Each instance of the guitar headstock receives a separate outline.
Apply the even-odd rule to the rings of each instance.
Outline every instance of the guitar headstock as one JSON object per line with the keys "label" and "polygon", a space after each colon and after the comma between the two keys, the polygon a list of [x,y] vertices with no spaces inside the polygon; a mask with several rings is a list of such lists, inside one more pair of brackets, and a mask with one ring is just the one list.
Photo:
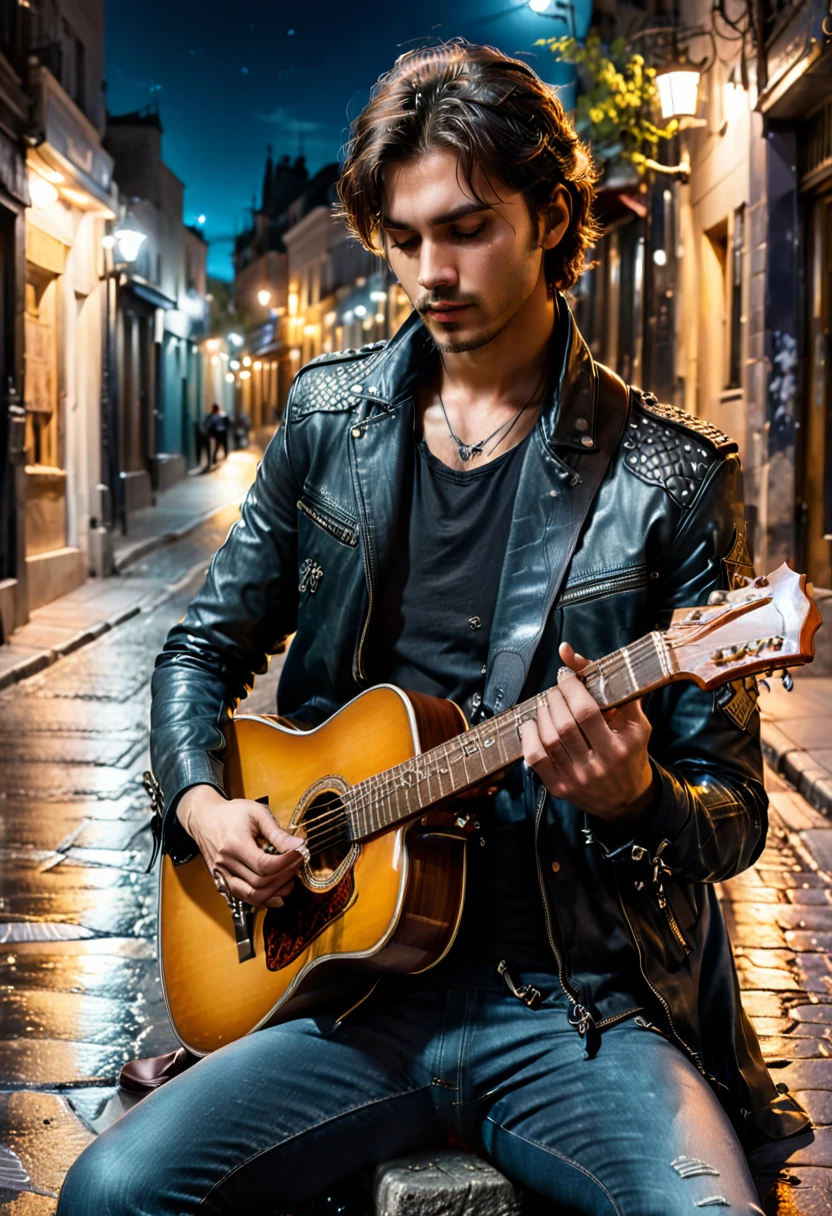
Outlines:
{"label": "guitar headstock", "polygon": [[814,654],[814,636],[821,623],[820,614],[807,588],[805,575],[799,575],[784,564],[771,574],[751,581],[745,586],[730,592],[714,592],[708,605],[675,611],[665,637],[672,647],[681,675],[689,677],[706,690],[735,679],[805,664],[812,661]]}

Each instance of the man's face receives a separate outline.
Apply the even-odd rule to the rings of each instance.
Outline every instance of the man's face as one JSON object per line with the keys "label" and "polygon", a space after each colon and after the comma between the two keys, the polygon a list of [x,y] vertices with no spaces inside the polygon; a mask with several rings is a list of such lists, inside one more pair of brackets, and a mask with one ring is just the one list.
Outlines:
{"label": "man's face", "polygon": [[390,165],[385,170],[382,226],[390,266],[443,353],[473,350],[491,341],[503,330],[541,284],[543,269],[543,248],[557,243],[568,223],[568,205],[562,202],[562,224],[556,223],[547,235],[541,222],[536,232],[523,196],[477,171],[473,183],[487,207],[475,199],[466,184],[453,149],[435,150],[402,164]]}

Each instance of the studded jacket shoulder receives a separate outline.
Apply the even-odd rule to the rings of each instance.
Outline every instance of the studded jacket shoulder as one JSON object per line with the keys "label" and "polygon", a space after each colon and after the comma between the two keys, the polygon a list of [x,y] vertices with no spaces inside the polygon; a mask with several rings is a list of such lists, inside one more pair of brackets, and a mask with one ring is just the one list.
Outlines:
{"label": "studded jacket shoulder", "polygon": [[654,395],[635,390],[632,395],[633,408],[623,443],[625,451],[624,466],[647,484],[661,484],[679,506],[690,507],[716,459],[737,451],[737,443],[710,422],[696,417],[673,405],[660,404]]}

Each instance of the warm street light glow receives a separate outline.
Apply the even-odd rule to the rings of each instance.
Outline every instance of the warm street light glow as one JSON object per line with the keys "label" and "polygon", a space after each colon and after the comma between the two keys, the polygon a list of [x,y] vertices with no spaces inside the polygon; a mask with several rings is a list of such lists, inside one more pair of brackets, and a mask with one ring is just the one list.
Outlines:
{"label": "warm street light glow", "polygon": [[698,103],[698,91],[700,79],[700,71],[684,59],[657,69],[655,81],[659,94],[663,120],[667,121],[674,117],[695,116]]}
{"label": "warm street light glow", "polygon": [[385,321],[385,317],[384,313],[379,312],[375,314],[375,321],[379,323],[383,323]]}
{"label": "warm street light glow", "polygon": [[119,251],[124,261],[131,263],[135,261],[144,242],[148,236],[129,211],[124,220],[114,231],[114,235],[119,247]]}
{"label": "warm street light glow", "polygon": [[46,209],[59,199],[59,192],[53,184],[34,172],[30,172],[28,181],[29,191],[33,206],[39,210]]}
{"label": "warm street light glow", "polygon": [[206,341],[206,346],[209,351],[215,351],[219,349],[219,338],[211,338]]}
{"label": "warm street light glow", "polygon": [[235,383],[235,377],[232,372],[228,372],[225,376],[226,383]]}
{"label": "warm street light glow", "polygon": [[239,360],[234,359],[230,361],[229,366],[233,371],[239,370],[241,365]]}
{"label": "warm street light glow", "polygon": [[260,360],[256,360],[253,365],[254,370],[258,371],[262,369],[263,365]]}
{"label": "warm street light glow", "polygon": [[266,289],[260,289],[257,294],[257,298],[260,305],[264,307],[268,305],[271,299],[272,294],[270,290]]}
{"label": "warm street light glow", "polygon": [[307,336],[315,335],[316,330],[316,325],[312,324],[306,324],[303,328],[303,333]]}
{"label": "warm street light glow", "polygon": [[298,312],[299,298],[297,292],[290,292],[288,296],[288,311],[290,316],[295,316]]}
{"label": "warm street light glow", "polygon": [[362,323],[362,327],[364,330],[368,330],[372,328],[373,322],[372,318],[366,318]]}
{"label": "warm street light glow", "polygon": [[245,355],[242,360],[243,366],[245,367],[249,367],[252,361],[250,355]]}
{"label": "warm street light glow", "polygon": [[370,298],[375,302],[380,302],[386,300],[387,296],[387,292],[382,290],[378,290],[370,293]]}
{"label": "warm street light glow", "polygon": [[211,365],[217,365],[221,363],[219,356],[215,354],[211,358]]}
{"label": "warm street light glow", "polygon": [[228,342],[239,347],[244,344],[244,338],[239,334],[235,332],[232,332],[227,335]]}
{"label": "warm street light glow", "polygon": [[299,360],[301,355],[300,348],[295,347],[290,350],[290,356],[293,361]]}
{"label": "warm street light glow", "polygon": [[242,370],[240,373],[240,380],[248,380],[251,376],[251,372],[248,370]]}
{"label": "warm street light glow", "polygon": [[356,316],[360,317],[364,317],[366,315],[367,311],[366,307],[362,305],[357,305],[353,310]]}
{"label": "warm street light glow", "polygon": [[653,253],[653,260],[656,265],[661,267],[667,265],[667,252],[662,248],[656,248]]}

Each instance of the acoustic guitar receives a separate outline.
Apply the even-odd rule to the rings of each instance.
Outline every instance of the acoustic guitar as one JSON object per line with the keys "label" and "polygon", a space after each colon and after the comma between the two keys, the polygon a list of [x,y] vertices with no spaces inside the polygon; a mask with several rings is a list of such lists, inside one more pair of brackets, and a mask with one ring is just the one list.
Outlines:
{"label": "acoustic guitar", "polygon": [[[170,1019],[182,1045],[202,1055],[263,1026],[334,1006],[347,1011],[349,986],[363,981],[363,996],[384,972],[417,973],[434,966],[451,948],[460,920],[465,892],[466,842],[473,825],[460,793],[486,784],[523,757],[519,726],[538,712],[538,695],[468,730],[461,710],[450,702],[381,685],[363,692],[322,725],[306,731],[266,716],[235,715],[226,727],[225,788],[229,796],[265,802],[282,828],[305,837],[309,855],[283,908],[262,909],[222,898],[200,855],[179,866],[162,857],[159,932],[162,977]],[[656,631],[588,665],[579,676],[601,707],[612,709],[673,681],[686,680],[726,695],[726,711],[752,712],[754,676],[810,662],[820,616],[802,577],[785,566],[732,592],[715,592],[707,606],[676,610],[666,632]]]}

